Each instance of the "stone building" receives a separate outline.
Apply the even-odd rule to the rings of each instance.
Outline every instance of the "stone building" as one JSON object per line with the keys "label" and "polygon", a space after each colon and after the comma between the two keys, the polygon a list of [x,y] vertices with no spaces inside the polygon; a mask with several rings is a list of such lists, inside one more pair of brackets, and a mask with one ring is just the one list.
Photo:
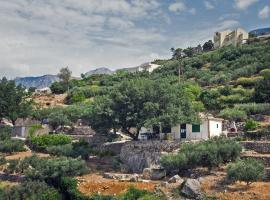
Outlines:
{"label": "stone building", "polygon": [[226,46],[230,46],[230,45],[234,46],[238,46],[241,45],[247,41],[249,37],[249,34],[244,30],[240,28],[238,28],[232,31],[230,30],[225,30],[220,32],[216,32],[214,36],[214,48],[220,48]]}

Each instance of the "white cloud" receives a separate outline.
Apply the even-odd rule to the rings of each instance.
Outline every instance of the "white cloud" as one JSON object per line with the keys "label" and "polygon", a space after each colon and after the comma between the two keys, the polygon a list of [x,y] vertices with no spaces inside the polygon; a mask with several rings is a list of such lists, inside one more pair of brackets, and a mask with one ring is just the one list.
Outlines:
{"label": "white cloud", "polygon": [[207,10],[211,10],[215,8],[215,6],[209,1],[204,1],[204,4]]}
{"label": "white cloud", "polygon": [[134,23],[132,21],[126,20],[121,19],[123,18],[115,17],[111,17],[108,19],[108,23],[109,27],[119,29],[127,29],[133,27],[134,27]]}
{"label": "white cloud", "polygon": [[270,7],[269,6],[265,6],[264,8],[259,11],[258,16],[259,18],[264,19],[268,18],[270,13]]}
{"label": "white cloud", "polygon": [[189,9],[186,5],[184,1],[177,1],[177,2],[170,4],[168,8],[169,11],[173,12],[178,14],[186,12],[191,14],[194,15],[196,14],[196,10],[195,8],[191,8]]}
{"label": "white cloud", "polygon": [[148,0],[147,2],[140,0],[132,0],[128,1],[124,0],[65,0],[61,1],[51,0],[40,0],[34,1],[24,0],[2,1],[0,7],[0,76],[14,77],[18,76],[50,74],[56,74],[61,67],[68,66],[72,69],[74,75],[78,75],[91,69],[101,66],[111,67],[112,69],[135,66],[152,59],[151,54],[163,54],[161,48],[157,48],[157,43],[162,44],[166,44],[167,38],[161,33],[150,25],[147,27],[141,27],[136,24],[137,20],[156,20],[160,23],[164,15],[159,16],[157,13],[161,13],[158,2],[154,0]]}
{"label": "white cloud", "polygon": [[258,2],[260,0],[234,0],[235,2],[235,7],[240,10],[244,10],[251,6],[253,4]]}
{"label": "white cloud", "polygon": [[178,2],[176,2],[169,5],[169,8],[168,6],[169,11],[179,13],[177,12],[182,12],[186,11],[187,8],[184,2],[180,1]]}

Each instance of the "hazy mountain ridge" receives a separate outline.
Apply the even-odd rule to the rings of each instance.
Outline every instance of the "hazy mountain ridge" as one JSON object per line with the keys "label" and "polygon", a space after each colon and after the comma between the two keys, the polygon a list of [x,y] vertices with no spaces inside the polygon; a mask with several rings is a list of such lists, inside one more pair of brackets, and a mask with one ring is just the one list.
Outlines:
{"label": "hazy mountain ridge", "polygon": [[84,74],[87,76],[89,76],[97,74],[111,74],[115,72],[113,71],[108,68],[104,67],[102,67],[92,70],[89,71]]}
{"label": "hazy mountain ridge", "polygon": [[60,80],[59,79],[57,75],[42,75],[44,76],[30,77],[18,77],[14,80],[17,85],[21,84],[22,85],[27,88],[34,87],[39,89],[41,88],[50,87],[52,83],[53,83]]}

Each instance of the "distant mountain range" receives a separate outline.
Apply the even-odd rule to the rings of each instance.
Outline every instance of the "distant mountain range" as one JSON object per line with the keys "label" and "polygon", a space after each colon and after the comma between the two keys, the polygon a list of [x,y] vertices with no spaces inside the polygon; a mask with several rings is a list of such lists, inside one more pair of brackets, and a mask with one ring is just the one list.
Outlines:
{"label": "distant mountain range", "polygon": [[34,87],[38,89],[44,88],[46,87],[50,87],[52,83],[53,83],[60,80],[59,79],[57,75],[43,75],[45,76],[29,77],[18,77],[14,80],[17,85],[21,84],[23,86],[27,88]]}
{"label": "distant mountain range", "polygon": [[113,71],[112,71],[109,69],[105,67],[100,67],[102,68],[98,68],[90,71],[84,74],[87,76],[89,76],[99,74],[111,74],[115,72]]}
{"label": "distant mountain range", "polygon": [[[34,87],[38,89],[41,89],[46,87],[50,87],[54,82],[59,81],[59,79],[57,75],[43,75],[45,76],[29,77],[18,77],[15,79],[15,83],[18,85],[20,84],[27,88]],[[121,69],[132,73],[134,72],[146,70],[150,72],[154,71],[152,70],[158,67],[158,65],[153,64],[149,63],[145,63],[137,67],[129,68],[125,68]],[[116,72],[111,70],[110,69],[105,67],[101,67],[93,70],[91,70],[85,73],[85,76],[89,76],[99,74],[112,74]],[[75,79],[79,79],[80,78],[72,77]]]}

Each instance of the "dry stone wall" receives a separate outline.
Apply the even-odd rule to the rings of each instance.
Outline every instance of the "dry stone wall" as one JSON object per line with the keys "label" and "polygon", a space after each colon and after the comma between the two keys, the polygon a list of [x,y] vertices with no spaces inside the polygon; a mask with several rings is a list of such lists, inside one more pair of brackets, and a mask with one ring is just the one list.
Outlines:
{"label": "dry stone wall", "polygon": [[241,142],[241,145],[247,150],[251,150],[255,151],[259,153],[268,154],[270,154],[270,141],[244,141],[246,142]]}
{"label": "dry stone wall", "polygon": [[181,145],[181,141],[129,141],[131,142],[126,142],[121,149],[120,156],[120,158],[123,164],[123,169],[128,172],[137,173],[142,173],[144,168],[151,168],[151,167],[159,165],[161,157],[163,154],[170,153],[179,149]]}

